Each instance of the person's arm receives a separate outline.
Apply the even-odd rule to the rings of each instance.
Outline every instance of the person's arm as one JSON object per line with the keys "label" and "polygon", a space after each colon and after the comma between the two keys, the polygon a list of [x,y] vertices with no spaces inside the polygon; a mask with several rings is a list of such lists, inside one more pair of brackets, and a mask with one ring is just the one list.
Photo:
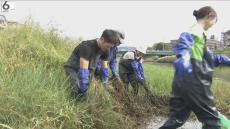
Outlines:
{"label": "person's arm", "polygon": [[145,81],[144,73],[143,64],[141,63],[139,63],[139,68],[141,76]]}
{"label": "person's arm", "polygon": [[109,75],[108,62],[109,61],[103,61],[102,59],[102,63],[101,74],[101,79],[105,87],[106,86],[108,85]]}
{"label": "person's arm", "polygon": [[95,72],[96,75],[100,75],[102,65],[101,67],[101,60],[99,58],[96,62],[96,66],[94,74]]}
{"label": "person's arm", "polygon": [[89,61],[87,59],[80,57],[80,68],[84,69],[88,69],[89,63]]}
{"label": "person's arm", "polygon": [[101,79],[105,87],[106,86],[108,85],[109,76],[108,61],[109,51],[108,53],[104,53],[101,57],[101,61],[102,65],[101,70]]}
{"label": "person's arm", "polygon": [[220,65],[225,66],[230,66],[230,58],[224,55],[222,55],[216,54],[212,52],[210,53],[211,55],[213,60],[216,67],[218,66],[222,66]]}
{"label": "person's arm", "polygon": [[88,67],[89,67],[90,51],[89,48],[88,48],[85,46],[81,48],[79,53],[80,59],[80,67],[78,72],[78,76],[79,82],[80,87],[79,87],[81,92],[84,94],[85,94],[89,86],[89,71]]}
{"label": "person's arm", "polygon": [[80,84],[80,89],[82,93],[85,93],[87,91],[89,84],[89,71],[88,69],[89,61],[81,57],[80,60],[80,68],[78,72],[78,76]]}
{"label": "person's arm", "polygon": [[113,77],[117,78],[119,76],[117,70],[117,59],[116,61],[117,48],[114,48],[112,52],[112,56],[110,62],[109,60],[109,65],[112,72]]}
{"label": "person's arm", "polygon": [[141,73],[139,69],[139,62],[135,60],[131,60],[131,65],[135,75],[136,75],[137,80],[141,83],[143,84],[144,82],[144,78],[143,78]]}
{"label": "person's arm", "polygon": [[177,58],[175,62],[174,63],[176,73],[175,74],[176,78],[180,78],[189,73],[192,72],[192,66],[190,61],[191,59],[191,53],[190,53],[192,46],[194,42],[194,39],[192,34],[188,33],[184,32],[186,33],[182,33],[179,38],[176,45],[174,46],[173,51],[175,54]]}

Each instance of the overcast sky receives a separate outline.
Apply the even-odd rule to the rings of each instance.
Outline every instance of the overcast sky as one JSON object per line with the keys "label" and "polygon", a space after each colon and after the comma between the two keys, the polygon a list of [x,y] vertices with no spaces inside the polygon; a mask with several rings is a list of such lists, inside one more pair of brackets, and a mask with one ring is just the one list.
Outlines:
{"label": "overcast sky", "polygon": [[230,2],[226,1],[191,1],[187,2],[177,1],[15,1],[15,11],[11,13],[4,13],[7,19],[22,22],[30,15],[36,21],[44,28],[51,26],[57,27],[63,34],[72,38],[82,37],[85,39],[92,39],[100,36],[102,32],[105,28],[119,29],[124,31],[126,35],[126,45],[131,46],[152,46],[153,43],[162,41],[164,42],[168,42],[172,39],[177,39],[180,33],[187,30],[190,26],[196,22],[192,14],[194,9],[199,9],[200,7],[208,5],[213,7],[218,12],[218,23],[209,31],[208,35],[214,34],[220,38],[220,32],[230,29]]}

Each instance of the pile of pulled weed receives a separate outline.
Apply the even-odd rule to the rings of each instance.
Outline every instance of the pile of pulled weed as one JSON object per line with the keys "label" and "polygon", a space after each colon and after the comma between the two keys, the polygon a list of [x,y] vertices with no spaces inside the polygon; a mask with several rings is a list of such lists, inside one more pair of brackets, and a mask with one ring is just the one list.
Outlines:
{"label": "pile of pulled weed", "polygon": [[110,93],[116,101],[116,104],[119,105],[119,108],[113,109],[125,115],[127,115],[135,121],[136,121],[139,126],[142,122],[141,121],[145,119],[154,115],[160,115],[164,114],[165,115],[167,114],[169,98],[168,96],[158,96],[156,95],[148,89],[150,91],[144,90],[144,92],[136,96],[130,93],[125,90],[124,85],[121,81],[117,80],[113,80],[112,83],[113,88],[110,90],[109,91]]}

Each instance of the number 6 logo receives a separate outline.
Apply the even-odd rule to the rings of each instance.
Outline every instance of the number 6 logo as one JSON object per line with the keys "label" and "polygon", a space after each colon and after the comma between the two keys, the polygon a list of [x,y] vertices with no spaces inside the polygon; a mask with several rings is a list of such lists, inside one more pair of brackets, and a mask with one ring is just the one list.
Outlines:
{"label": "number 6 logo", "polygon": [[14,2],[10,1],[1,1],[1,12],[14,12],[15,8],[14,10]]}
{"label": "number 6 logo", "polygon": [[10,6],[7,2],[9,1],[5,1],[2,7],[3,7],[4,10],[8,10],[10,7]]}

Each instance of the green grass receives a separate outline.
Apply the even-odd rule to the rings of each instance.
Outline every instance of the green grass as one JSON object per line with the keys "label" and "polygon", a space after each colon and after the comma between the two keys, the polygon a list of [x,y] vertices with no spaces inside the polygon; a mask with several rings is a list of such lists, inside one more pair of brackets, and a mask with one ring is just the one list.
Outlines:
{"label": "green grass", "polygon": [[221,79],[226,82],[230,82],[230,76],[229,78],[230,74],[230,68],[226,67],[219,67],[215,69],[214,76],[216,78]]}
{"label": "green grass", "polygon": [[171,90],[171,86],[173,75],[173,69],[167,66],[155,65],[150,64],[146,64],[144,65],[145,75],[146,79],[149,84],[154,92],[159,95],[169,95]]}
{"label": "green grass", "polygon": [[[49,31],[45,31],[37,24],[29,19],[25,24],[0,30],[0,128],[27,129],[114,129],[132,129],[139,128],[139,124],[143,118],[151,115],[155,112],[165,112],[167,105],[161,105],[162,109],[149,103],[143,91],[136,97],[130,95],[131,101],[127,101],[127,96],[121,96],[119,92],[114,91],[110,89],[106,89],[98,82],[94,80],[90,88],[87,97],[83,100],[75,101],[69,98],[68,85],[63,66],[73,50],[80,40],[74,41],[64,37],[60,36],[54,28],[50,28]],[[171,89],[171,84],[173,76],[173,71],[172,67],[160,65],[145,64],[145,75],[153,92],[158,96],[169,96]],[[218,107],[223,111],[229,112],[230,99],[229,83],[219,79],[215,79],[213,88]],[[224,68],[217,72],[218,76],[222,76],[228,79],[229,68]],[[163,98],[159,97],[159,101],[166,100]]]}
{"label": "green grass", "polygon": [[116,104],[112,96],[104,88],[99,82],[96,87],[97,87],[95,92],[95,85],[91,85],[88,95],[84,100],[76,102],[69,98],[68,90],[68,85],[63,67],[64,64],[77,44],[77,42],[67,39],[69,38],[61,37],[52,27],[47,33],[37,24],[32,21],[27,21],[26,23],[20,26],[10,27],[0,31],[0,89],[0,128],[28,129],[32,128],[37,129],[88,129],[92,128],[107,129],[134,128],[135,122],[120,112],[114,111],[115,108],[119,108],[120,105]]}
{"label": "green grass", "polygon": [[226,114],[230,117],[230,76],[230,68],[228,67],[218,67],[220,68],[216,68],[214,74],[214,80],[212,88],[213,92],[216,102],[216,103],[220,110]]}
{"label": "green grass", "polygon": [[[151,86],[153,91],[158,95],[160,96],[165,95],[170,95],[172,82],[174,71],[173,67],[171,65],[163,64],[153,64],[147,63],[149,64],[145,64],[145,75]],[[214,78],[212,87],[213,95],[214,95],[216,104],[219,110],[230,117],[230,68],[228,67],[216,67],[214,73]]]}
{"label": "green grass", "polygon": [[230,56],[230,47],[226,47],[224,50],[219,50],[219,49],[214,51],[217,53],[220,54],[224,54],[228,56]]}

